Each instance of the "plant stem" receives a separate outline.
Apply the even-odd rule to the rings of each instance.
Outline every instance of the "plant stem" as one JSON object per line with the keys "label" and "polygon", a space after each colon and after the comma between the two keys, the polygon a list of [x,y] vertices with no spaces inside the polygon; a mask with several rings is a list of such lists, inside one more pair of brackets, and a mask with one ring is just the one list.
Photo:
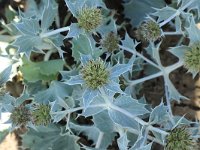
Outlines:
{"label": "plant stem", "polygon": [[169,86],[165,85],[165,95],[167,104],[168,110],[170,117],[169,115],[170,120],[174,127],[175,124],[175,121],[173,119],[173,115],[171,107],[171,103],[169,97],[168,87]]}
{"label": "plant stem", "polygon": [[138,56],[153,66],[159,69],[161,68],[157,65],[157,64],[145,57],[141,54],[136,51],[133,50],[127,47],[120,45],[119,46],[120,48],[125,50],[129,52]]}
{"label": "plant stem", "polygon": [[146,126],[144,125],[148,126],[148,129],[159,133],[163,135],[168,135],[168,132],[162,130],[152,126],[153,125],[149,125],[149,124],[138,117],[133,115],[127,111],[117,106],[112,104],[111,106],[110,104],[110,108],[122,113],[130,118],[134,119],[136,121],[143,126]]}
{"label": "plant stem", "polygon": [[64,28],[60,28],[46,33],[41,34],[40,37],[43,38],[51,36],[57,34],[61,32],[69,31],[71,29],[68,27],[62,27]]}
{"label": "plant stem", "polygon": [[194,2],[193,0],[190,0],[186,5],[176,11],[176,13],[175,13],[167,19],[161,23],[160,24],[159,26],[161,27],[168,23],[169,22],[177,16],[181,14],[180,13],[184,10]]}
{"label": "plant stem", "polygon": [[[149,135],[147,135],[147,137],[148,139],[161,145],[165,145],[157,139]],[[138,135],[141,133],[135,129],[131,128],[128,128],[127,130],[132,133]]]}
{"label": "plant stem", "polygon": [[165,67],[165,69],[164,69],[167,74],[169,74],[173,71],[181,67],[182,65],[183,67],[183,61],[181,61],[179,60],[178,62],[172,65]]}
{"label": "plant stem", "polygon": [[182,35],[184,33],[178,32],[163,32],[163,33],[165,36],[170,35]]}
{"label": "plant stem", "polygon": [[95,147],[96,149],[100,148],[101,143],[103,139],[104,133],[100,131],[97,142]]}
{"label": "plant stem", "polygon": [[47,61],[51,58],[49,57],[53,54],[52,53],[58,52],[54,49],[50,49],[45,55],[44,57],[44,61]]}
{"label": "plant stem", "polygon": [[140,79],[135,80],[131,81],[130,80],[128,84],[132,86],[133,86],[140,83],[145,82],[145,81],[153,79],[163,75],[162,71],[160,71],[156,73],[142,78]]}

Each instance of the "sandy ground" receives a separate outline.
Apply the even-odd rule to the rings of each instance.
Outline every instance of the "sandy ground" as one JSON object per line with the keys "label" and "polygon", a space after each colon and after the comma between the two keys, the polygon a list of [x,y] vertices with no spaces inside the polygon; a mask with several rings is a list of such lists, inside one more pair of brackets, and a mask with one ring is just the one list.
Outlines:
{"label": "sandy ground", "polygon": [[0,150],[18,150],[18,143],[14,134],[9,134],[5,139],[0,145]]}

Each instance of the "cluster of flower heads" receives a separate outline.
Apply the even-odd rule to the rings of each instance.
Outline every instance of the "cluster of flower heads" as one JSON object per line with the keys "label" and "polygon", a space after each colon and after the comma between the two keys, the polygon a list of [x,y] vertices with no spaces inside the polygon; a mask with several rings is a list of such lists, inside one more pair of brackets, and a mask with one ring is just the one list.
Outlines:
{"label": "cluster of flower heads", "polygon": [[82,8],[82,9],[79,13],[77,20],[78,20],[78,25],[86,31],[89,32],[97,28],[102,23],[103,19],[101,12],[101,9],[97,8],[92,8],[84,7],[86,8]]}
{"label": "cluster of flower heads", "polygon": [[50,110],[50,106],[41,104],[43,105],[38,105],[36,109],[32,111],[30,111],[27,107],[23,106],[16,107],[14,108],[10,117],[11,120],[13,124],[17,126],[26,125],[30,122],[31,122],[36,125],[48,125],[51,121]]}

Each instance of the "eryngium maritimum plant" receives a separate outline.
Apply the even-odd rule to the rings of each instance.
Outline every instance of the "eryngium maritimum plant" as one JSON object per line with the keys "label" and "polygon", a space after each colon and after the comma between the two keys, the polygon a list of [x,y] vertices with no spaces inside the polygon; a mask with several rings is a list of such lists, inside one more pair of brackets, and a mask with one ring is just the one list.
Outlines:
{"label": "eryngium maritimum plant", "polygon": [[[6,91],[0,88],[0,118],[2,113],[11,113],[10,119],[5,123],[11,123],[11,131],[17,128],[25,127],[29,131],[22,136],[22,149],[39,150],[105,150],[109,149],[124,150],[157,150],[161,148],[168,150],[182,150],[195,149],[196,141],[200,139],[199,124],[195,117],[190,120],[186,119],[188,113],[192,107],[188,111],[178,115],[172,111],[171,102],[176,101],[182,103],[182,100],[187,99],[184,92],[173,85],[180,78],[185,79],[183,73],[177,73],[179,68],[184,67],[195,77],[200,70],[199,52],[200,31],[196,25],[199,21],[200,13],[199,0],[175,0],[171,1],[161,0],[123,0],[119,1],[99,0],[36,0],[27,0],[23,11],[16,13],[9,7],[2,5],[0,14],[7,12],[0,21],[0,42],[8,45],[5,49],[4,44],[0,44],[0,82],[0,87],[6,86]],[[18,71],[22,72],[23,81],[15,84],[15,78]],[[20,92],[16,94],[18,85],[9,89],[10,82],[12,86],[20,84]],[[175,62],[173,56],[167,54],[168,50],[179,59]],[[176,78],[171,78],[172,73],[179,76]],[[160,83],[157,77],[164,79]],[[155,86],[157,88],[147,87],[147,85]],[[159,148],[155,147],[155,143],[159,144]],[[0,0],[0,5],[6,0]],[[157,87],[163,87],[159,91]],[[158,105],[153,107],[153,103]],[[64,1],[66,5],[62,6]]]}

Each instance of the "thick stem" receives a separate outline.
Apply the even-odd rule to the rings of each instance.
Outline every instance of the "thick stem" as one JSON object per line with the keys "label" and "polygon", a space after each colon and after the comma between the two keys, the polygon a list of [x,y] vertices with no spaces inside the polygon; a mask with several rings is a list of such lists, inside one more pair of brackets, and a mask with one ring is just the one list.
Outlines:
{"label": "thick stem", "polygon": [[46,33],[41,34],[40,37],[43,38],[51,36],[57,34],[61,32],[69,31],[71,29],[68,27],[62,27],[64,28],[60,28]]}
{"label": "thick stem", "polygon": [[194,1],[192,0],[190,0],[186,5],[181,8],[179,9],[181,10],[177,10],[176,13],[175,13],[167,19],[161,23],[160,24],[159,26],[161,27],[168,23],[169,22],[177,16],[180,15],[181,12],[191,5]]}
{"label": "thick stem", "polygon": [[103,139],[104,133],[100,131],[97,142],[95,147],[96,149],[100,148],[101,143]]}
{"label": "thick stem", "polygon": [[136,51],[133,50],[127,47],[120,45],[119,46],[120,48],[125,50],[133,54],[138,56],[153,66],[159,69],[161,68],[157,65],[157,64],[145,57],[141,54]]}
{"label": "thick stem", "polygon": [[140,79],[134,80],[129,82],[129,85],[134,86],[135,85],[146,81],[149,80],[159,77],[163,75],[162,71],[159,72],[151,75],[150,75]]}
{"label": "thick stem", "polygon": [[169,74],[173,71],[181,67],[182,65],[183,67],[183,61],[178,61],[178,62],[172,65],[165,67],[165,69],[164,69],[167,74]]}
{"label": "thick stem", "polygon": [[171,35],[182,35],[184,33],[178,32],[164,32],[162,33],[166,36]]}
{"label": "thick stem", "polygon": [[165,85],[165,95],[167,104],[168,110],[170,116],[169,117],[172,124],[175,125],[175,121],[173,119],[173,115],[172,111],[171,104],[169,96],[168,87],[169,86]]}
{"label": "thick stem", "polygon": [[54,49],[50,49],[45,55],[44,57],[44,61],[47,61],[51,58],[49,57],[53,54],[52,53],[58,52]]}
{"label": "thick stem", "polygon": [[[161,145],[165,145],[157,139],[149,135],[147,135],[147,139],[157,143]],[[128,131],[134,134],[139,135],[140,133],[141,132],[137,130],[132,128],[127,128]]]}
{"label": "thick stem", "polygon": [[168,135],[168,132],[162,130],[152,126],[153,125],[149,125],[149,124],[138,117],[133,115],[127,111],[117,106],[112,104],[111,106],[110,104],[110,108],[122,113],[128,117],[133,119],[143,126],[148,126],[148,128],[149,130],[157,132],[163,135]]}

